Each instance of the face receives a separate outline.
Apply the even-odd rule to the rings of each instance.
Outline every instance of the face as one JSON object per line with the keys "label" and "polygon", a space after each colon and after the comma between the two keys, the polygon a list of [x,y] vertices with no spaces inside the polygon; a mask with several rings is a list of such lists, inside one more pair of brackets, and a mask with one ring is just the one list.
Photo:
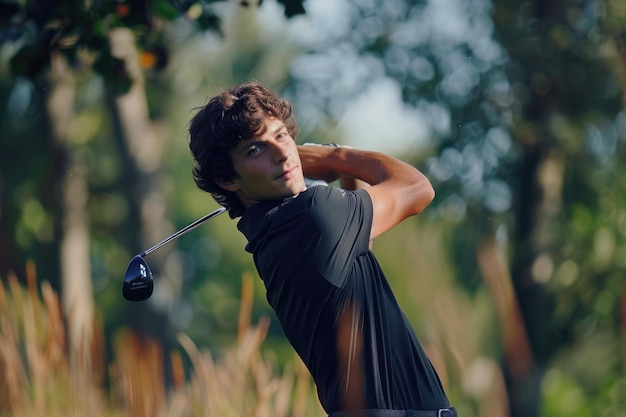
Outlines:
{"label": "face", "polygon": [[265,132],[250,139],[242,140],[229,152],[235,170],[240,177],[220,184],[222,188],[237,194],[244,205],[247,208],[261,201],[279,199],[295,196],[306,189],[300,159],[295,141],[288,132],[282,121],[270,117],[265,123]]}

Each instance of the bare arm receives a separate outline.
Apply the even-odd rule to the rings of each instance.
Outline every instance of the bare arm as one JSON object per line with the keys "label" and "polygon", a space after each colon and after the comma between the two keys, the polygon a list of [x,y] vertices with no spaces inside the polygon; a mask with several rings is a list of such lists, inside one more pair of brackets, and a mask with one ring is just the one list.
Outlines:
{"label": "bare arm", "polygon": [[363,181],[353,177],[344,175],[340,177],[340,187],[345,190],[352,191],[365,188],[370,185]]}
{"label": "bare arm", "polygon": [[349,148],[317,146],[298,146],[299,152],[305,176],[323,179],[330,182],[344,176],[354,178],[371,185],[365,189],[370,194],[373,204],[374,216],[370,240],[389,230],[408,217],[419,213],[434,199],[434,191],[429,181],[419,170],[408,164],[390,156],[377,152],[358,150]]}

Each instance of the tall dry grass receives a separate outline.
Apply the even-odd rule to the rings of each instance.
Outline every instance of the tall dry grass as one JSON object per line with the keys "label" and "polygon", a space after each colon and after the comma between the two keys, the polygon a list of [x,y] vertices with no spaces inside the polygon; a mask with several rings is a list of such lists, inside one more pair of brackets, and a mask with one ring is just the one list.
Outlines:
{"label": "tall dry grass", "polygon": [[[310,377],[303,364],[296,358],[281,372],[271,356],[263,353],[261,347],[267,333],[270,320],[263,318],[255,325],[251,325],[252,277],[244,278],[237,343],[217,359],[208,350],[200,349],[184,332],[177,336],[181,348],[167,353],[157,341],[141,339],[129,330],[120,328],[113,340],[114,357],[107,361],[104,354],[106,342],[103,332],[97,330],[88,352],[70,352],[66,342],[67,332],[59,297],[47,282],[37,283],[34,267],[29,263],[25,287],[20,285],[16,276],[10,274],[0,286],[0,417],[45,416],[114,416],[153,417],[157,416],[260,417],[310,417],[324,415],[317,399]],[[165,366],[172,370],[170,379],[166,381]],[[187,357],[192,366],[182,366]]]}

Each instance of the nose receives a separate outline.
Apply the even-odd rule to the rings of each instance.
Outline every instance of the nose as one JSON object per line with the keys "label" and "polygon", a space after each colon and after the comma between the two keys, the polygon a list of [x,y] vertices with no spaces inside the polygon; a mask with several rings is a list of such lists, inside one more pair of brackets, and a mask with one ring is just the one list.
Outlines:
{"label": "nose", "polygon": [[281,142],[273,141],[271,145],[272,158],[276,164],[280,164],[287,160],[289,155],[289,144],[285,142]]}

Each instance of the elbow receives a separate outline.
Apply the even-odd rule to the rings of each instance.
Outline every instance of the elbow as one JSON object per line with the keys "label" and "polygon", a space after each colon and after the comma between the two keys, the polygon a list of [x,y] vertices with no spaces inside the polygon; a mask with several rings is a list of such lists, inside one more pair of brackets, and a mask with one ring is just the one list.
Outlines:
{"label": "elbow", "polygon": [[424,187],[425,188],[423,192],[423,197],[421,200],[421,206],[419,212],[423,211],[434,199],[435,197],[435,190],[429,182],[428,186]]}
{"label": "elbow", "polygon": [[424,177],[423,179],[416,184],[416,188],[414,191],[414,214],[419,214],[434,200],[435,196],[435,191],[432,185],[429,180]]}
{"label": "elbow", "polygon": [[427,189],[426,191],[428,203],[426,204],[428,205],[433,201],[436,195],[435,190],[431,183],[429,181],[428,184]]}

